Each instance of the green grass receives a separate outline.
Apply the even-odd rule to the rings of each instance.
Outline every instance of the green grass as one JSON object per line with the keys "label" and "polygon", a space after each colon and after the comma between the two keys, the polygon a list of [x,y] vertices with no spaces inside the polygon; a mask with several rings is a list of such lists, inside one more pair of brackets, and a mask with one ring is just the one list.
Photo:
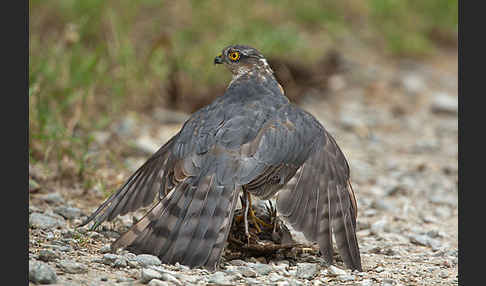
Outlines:
{"label": "green grass", "polygon": [[213,57],[225,46],[236,42],[256,46],[268,57],[279,57],[309,62],[319,59],[340,35],[352,35],[359,38],[362,27],[366,25],[377,42],[384,42],[383,53],[402,56],[423,56],[434,52],[438,45],[431,35],[435,33],[452,37],[457,33],[457,1],[449,0],[383,0],[303,1],[277,0],[259,1],[253,0],[236,2],[222,1],[176,1],[82,0],[30,0],[29,101],[29,157],[32,162],[54,163],[67,177],[82,180],[96,173],[96,168],[100,161],[89,156],[92,139],[90,132],[103,129],[128,110],[140,110],[155,104],[163,104],[164,94],[160,94],[160,87],[167,83],[169,74],[174,67],[187,76],[193,88],[200,86],[211,87],[227,82],[231,76],[212,65]]}

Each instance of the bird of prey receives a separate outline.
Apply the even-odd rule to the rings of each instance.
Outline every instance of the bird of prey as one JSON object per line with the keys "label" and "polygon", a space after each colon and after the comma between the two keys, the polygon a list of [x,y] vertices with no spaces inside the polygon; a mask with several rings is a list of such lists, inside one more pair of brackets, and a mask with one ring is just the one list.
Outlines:
{"label": "bird of prey", "polygon": [[257,49],[242,45],[231,45],[223,49],[221,54],[214,59],[214,64],[223,64],[232,74],[232,79],[224,94],[208,105],[195,112],[183,125],[180,131],[155,153],[114,193],[93,213],[81,225],[94,221],[92,229],[105,221],[110,221],[116,217],[154,203],[149,212],[112,244],[112,249],[126,248],[136,253],[149,253],[158,256],[163,263],[173,264],[177,262],[192,267],[200,266],[214,270],[218,264],[230,229],[239,193],[267,200],[277,194],[277,209],[281,217],[309,240],[318,243],[321,254],[329,264],[333,263],[333,234],[342,259],[348,268],[362,271],[360,255],[356,235],[357,204],[351,184],[349,167],[344,155],[333,138],[314,116],[289,101],[265,58]]}

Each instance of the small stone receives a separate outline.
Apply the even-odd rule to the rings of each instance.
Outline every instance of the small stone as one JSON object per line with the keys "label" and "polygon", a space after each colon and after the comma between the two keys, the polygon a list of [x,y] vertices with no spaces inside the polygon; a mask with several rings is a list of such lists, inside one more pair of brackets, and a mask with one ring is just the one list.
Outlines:
{"label": "small stone", "polygon": [[315,263],[298,263],[297,266],[296,274],[297,278],[302,279],[307,279],[309,280],[316,276],[319,270],[319,265]]}
{"label": "small stone", "polygon": [[137,120],[134,115],[130,114],[129,113],[126,117],[121,120],[121,122],[115,126],[115,131],[119,137],[128,137],[132,135],[133,135],[137,125]]}
{"label": "small stone", "polygon": [[342,282],[347,282],[356,280],[354,279],[356,278],[352,275],[344,274],[346,275],[338,275],[337,278],[339,280]]}
{"label": "small stone", "polygon": [[438,250],[440,248],[440,244],[437,240],[433,239],[427,235],[415,234],[413,234],[409,236],[411,242],[418,245],[426,246],[430,247],[434,250]]}
{"label": "small stone", "polygon": [[257,273],[249,267],[245,266],[239,266],[238,268],[238,272],[242,274],[245,277],[256,277]]}
{"label": "small stone", "polygon": [[387,222],[384,218],[373,223],[370,228],[370,233],[376,235],[383,233],[385,229]]}
{"label": "small stone", "polygon": [[218,271],[208,277],[208,283],[213,283],[217,285],[227,285],[232,283],[227,279],[227,278],[223,272]]}
{"label": "small stone", "polygon": [[402,80],[402,84],[406,91],[412,94],[420,93],[420,92],[424,91],[425,87],[425,83],[422,77],[421,77],[416,74],[411,73],[404,76],[403,76]]}
{"label": "small stone", "polygon": [[394,281],[390,279],[386,279],[382,281],[381,286],[392,286],[394,285]]}
{"label": "small stone", "polygon": [[56,193],[50,193],[42,196],[40,199],[50,204],[62,204],[65,202],[63,198],[59,193],[55,192]]}
{"label": "small stone", "polygon": [[244,261],[239,259],[237,259],[229,261],[229,264],[236,266],[245,266],[248,264]]}
{"label": "small stone", "polygon": [[41,260],[45,262],[52,261],[57,258],[59,258],[59,256],[55,251],[48,249],[42,249],[39,251],[38,258],[40,260]]}
{"label": "small stone", "polygon": [[111,246],[108,244],[103,246],[99,249],[99,252],[103,254],[108,253],[111,251]]}
{"label": "small stone", "polygon": [[29,261],[29,280],[34,283],[37,284],[52,284],[57,282],[57,276],[53,268],[46,263],[38,261]]}
{"label": "small stone", "polygon": [[116,280],[117,283],[124,282],[130,282],[134,281],[134,279],[129,277],[118,277]]}
{"label": "small stone", "polygon": [[449,114],[455,115],[458,111],[458,98],[456,97],[443,92],[439,92],[433,95],[433,100],[430,107],[432,112],[436,113]]}
{"label": "small stone", "polygon": [[29,217],[29,225],[32,227],[42,229],[51,229],[65,226],[65,221],[62,220],[49,215],[47,215],[40,213],[32,213]]}
{"label": "small stone", "polygon": [[393,206],[389,203],[382,199],[376,199],[371,203],[371,207],[377,210],[387,211],[391,211],[393,210]]}
{"label": "small stone", "polygon": [[298,280],[294,279],[289,279],[287,280],[288,284],[286,285],[293,286],[297,286],[304,285],[304,283]]}
{"label": "small stone", "polygon": [[144,135],[140,137],[135,141],[135,145],[139,150],[148,154],[152,154],[157,151],[160,147],[160,144],[157,142],[151,137],[147,135]]}
{"label": "small stone", "polygon": [[62,260],[56,265],[62,270],[67,273],[74,274],[82,273],[86,273],[87,271],[88,270],[86,265],[69,260],[65,259],[63,260]]}
{"label": "small stone", "polygon": [[268,279],[272,282],[276,282],[281,280],[285,278],[277,274],[272,272],[272,274],[271,272],[268,276]]}
{"label": "small stone", "polygon": [[104,253],[102,260],[103,264],[108,265],[113,265],[115,262],[119,257],[118,255],[110,253],[106,253],[105,255]]}
{"label": "small stone", "polygon": [[153,255],[147,254],[139,254],[141,255],[137,255],[135,259],[138,263],[140,266],[145,267],[154,265],[156,266],[161,265],[161,262],[159,258]]}
{"label": "small stone", "polygon": [[200,281],[200,277],[199,277],[195,275],[190,275],[178,274],[177,273],[176,278],[181,281],[186,282],[190,284],[197,284],[198,281]]}
{"label": "small stone", "polygon": [[260,275],[267,275],[274,270],[273,267],[267,264],[256,263],[251,265],[251,267]]}
{"label": "small stone", "polygon": [[330,276],[334,276],[345,275],[348,273],[346,271],[336,267],[334,265],[330,265],[328,268],[328,273]]}
{"label": "small stone", "polygon": [[169,286],[169,284],[167,282],[156,279],[152,279],[147,285],[150,286]]}
{"label": "small stone", "polygon": [[350,131],[351,131],[364,128],[364,124],[362,122],[359,118],[352,116],[347,115],[349,114],[343,113],[342,113],[340,117],[340,125],[341,125],[343,129]]}
{"label": "small stone", "polygon": [[146,284],[147,283],[153,279],[160,279],[162,278],[162,274],[159,272],[153,269],[147,268],[143,268],[141,271],[141,277],[142,283]]}
{"label": "small stone", "polygon": [[62,216],[66,219],[73,219],[78,217],[81,216],[81,210],[77,208],[73,207],[72,207],[61,206],[54,209],[54,212]]}
{"label": "small stone", "polygon": [[244,281],[246,282],[245,285],[257,285],[261,284],[261,280],[260,282],[259,280],[254,278],[247,277],[242,279],[246,280]]}
{"label": "small stone", "polygon": [[168,273],[162,273],[161,276],[161,280],[165,281],[170,282],[176,285],[182,285],[180,281],[172,275]]}
{"label": "small stone", "polygon": [[385,269],[381,266],[379,266],[375,268],[374,271],[380,273],[384,271]]}
{"label": "small stone", "polygon": [[175,262],[177,263],[175,265],[178,270],[183,271],[187,271],[191,269],[189,267],[185,265],[179,264],[179,262]]}
{"label": "small stone", "polygon": [[449,277],[449,273],[445,270],[441,270],[439,273],[439,277],[444,279]]}
{"label": "small stone", "polygon": [[120,257],[118,258],[114,261],[113,266],[116,268],[122,268],[127,266],[127,259],[123,257]]}
{"label": "small stone", "polygon": [[373,281],[370,279],[365,279],[361,281],[360,281],[358,285],[363,286],[369,286],[374,285]]}

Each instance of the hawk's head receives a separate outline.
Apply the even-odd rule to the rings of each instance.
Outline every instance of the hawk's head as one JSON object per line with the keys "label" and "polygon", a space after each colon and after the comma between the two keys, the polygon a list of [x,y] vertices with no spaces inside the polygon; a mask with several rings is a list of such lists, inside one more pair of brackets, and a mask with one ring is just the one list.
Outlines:
{"label": "hawk's head", "polygon": [[214,64],[223,64],[231,71],[234,76],[238,76],[249,73],[254,72],[274,74],[263,55],[256,49],[248,46],[240,45],[231,45],[224,48],[221,54],[217,56],[214,60]]}

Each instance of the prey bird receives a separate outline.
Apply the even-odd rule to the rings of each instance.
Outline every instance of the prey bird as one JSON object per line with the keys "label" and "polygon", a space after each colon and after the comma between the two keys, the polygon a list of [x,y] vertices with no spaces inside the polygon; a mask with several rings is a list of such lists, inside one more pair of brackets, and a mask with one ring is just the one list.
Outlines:
{"label": "prey bird", "polygon": [[[230,230],[236,204],[241,192],[247,200],[253,195],[265,200],[277,196],[277,210],[280,216],[296,230],[302,232],[309,241],[317,242],[322,256],[329,264],[333,264],[333,235],[336,242],[339,253],[347,268],[363,271],[356,234],[357,203],[350,181],[350,170],[344,155],[333,138],[315,117],[289,101],[266,59],[257,49],[242,45],[232,45],[224,48],[214,60],[214,64],[223,64],[232,74],[232,79],[224,94],[208,105],[193,113],[178,132],[156,152],[115,192],[80,225],[94,221],[92,230],[102,223],[149,205],[154,204],[144,216],[112,244],[112,249],[126,248],[136,253],[148,253],[158,256],[163,263],[173,264],[177,262],[192,267],[204,267],[213,271],[217,266]],[[253,219],[250,201],[244,217]]]}

